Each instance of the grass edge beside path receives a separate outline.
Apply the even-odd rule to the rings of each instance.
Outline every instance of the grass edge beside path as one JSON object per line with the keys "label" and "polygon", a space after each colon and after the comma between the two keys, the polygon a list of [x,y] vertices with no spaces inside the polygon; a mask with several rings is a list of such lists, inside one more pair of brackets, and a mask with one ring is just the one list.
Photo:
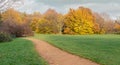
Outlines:
{"label": "grass edge beside path", "polygon": [[120,44],[120,35],[50,35],[46,34],[48,35],[40,34],[35,34],[35,37],[34,38],[43,40],[63,50],[78,56],[89,59],[102,65],[119,65],[120,63],[120,56],[119,58],[120,52],[120,46],[119,48]]}
{"label": "grass edge beside path", "polygon": [[14,40],[10,42],[0,43],[0,65],[48,65],[48,63],[41,57],[39,55],[35,49],[34,45],[31,41],[21,38],[18,38],[14,39]]}

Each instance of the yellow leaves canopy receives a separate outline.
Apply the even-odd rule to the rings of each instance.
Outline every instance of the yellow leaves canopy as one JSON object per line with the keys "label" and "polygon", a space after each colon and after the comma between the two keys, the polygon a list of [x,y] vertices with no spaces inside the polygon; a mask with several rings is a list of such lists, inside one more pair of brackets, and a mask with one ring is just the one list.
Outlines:
{"label": "yellow leaves canopy", "polygon": [[65,22],[66,26],[76,33],[77,34],[93,34],[94,33],[93,29],[94,25],[94,17],[91,10],[87,8],[81,7],[80,6],[77,10],[71,9],[70,10],[68,14],[66,15]]}
{"label": "yellow leaves canopy", "polygon": [[23,23],[21,15],[18,11],[16,11],[13,9],[9,9],[3,13],[2,14],[2,20],[5,21],[11,21],[15,23],[22,24]]}

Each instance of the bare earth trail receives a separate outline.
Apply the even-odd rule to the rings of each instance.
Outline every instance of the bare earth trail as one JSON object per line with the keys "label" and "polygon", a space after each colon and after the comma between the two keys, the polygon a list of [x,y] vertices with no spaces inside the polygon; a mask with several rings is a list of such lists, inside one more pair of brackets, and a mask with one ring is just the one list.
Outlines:
{"label": "bare earth trail", "polygon": [[35,45],[36,50],[37,50],[40,55],[41,56],[51,65],[100,65],[96,63],[86,59],[82,58],[79,57],[68,53],[57,48],[51,45],[46,42],[36,39],[32,38],[25,38],[32,41]]}

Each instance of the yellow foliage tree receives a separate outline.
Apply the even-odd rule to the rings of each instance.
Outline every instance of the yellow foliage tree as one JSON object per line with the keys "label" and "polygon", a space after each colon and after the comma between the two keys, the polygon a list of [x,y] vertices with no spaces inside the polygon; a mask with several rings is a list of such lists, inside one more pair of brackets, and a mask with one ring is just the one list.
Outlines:
{"label": "yellow foliage tree", "polygon": [[23,23],[22,19],[21,14],[20,12],[16,11],[15,10],[11,8],[12,9],[9,9],[6,11],[2,13],[2,18],[3,22],[9,21],[10,23],[10,21],[18,24],[22,24]]}
{"label": "yellow foliage tree", "polygon": [[40,19],[35,17],[34,17],[31,22],[30,25],[30,26],[34,32],[36,30],[36,26]]}
{"label": "yellow foliage tree", "polygon": [[53,33],[53,30],[50,28],[52,27],[50,22],[47,20],[43,18],[42,18],[39,20],[38,21],[36,25],[36,29],[35,32],[38,33],[42,33],[43,34],[47,33],[48,34]]}
{"label": "yellow foliage tree", "polygon": [[94,30],[94,17],[91,10],[87,8],[81,7],[80,6],[77,10],[71,9],[70,10],[68,14],[66,15],[65,22],[66,28],[70,28],[71,30],[72,31],[76,33],[77,34],[93,34],[94,33],[93,28]]}

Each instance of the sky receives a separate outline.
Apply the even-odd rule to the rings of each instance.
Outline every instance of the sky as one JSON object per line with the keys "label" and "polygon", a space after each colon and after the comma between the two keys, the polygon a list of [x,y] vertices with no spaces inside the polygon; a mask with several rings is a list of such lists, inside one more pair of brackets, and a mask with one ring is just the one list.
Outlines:
{"label": "sky", "polygon": [[42,13],[44,13],[47,9],[52,8],[50,9],[55,9],[57,12],[65,14],[66,13],[69,11],[69,8],[77,9],[78,7],[83,6],[89,8],[93,11],[100,13],[105,13],[109,14],[112,18],[116,18],[116,17],[120,16],[120,0],[23,0],[23,3],[25,3],[20,6],[15,8],[18,10],[22,12],[31,13],[35,12],[36,11]]}

